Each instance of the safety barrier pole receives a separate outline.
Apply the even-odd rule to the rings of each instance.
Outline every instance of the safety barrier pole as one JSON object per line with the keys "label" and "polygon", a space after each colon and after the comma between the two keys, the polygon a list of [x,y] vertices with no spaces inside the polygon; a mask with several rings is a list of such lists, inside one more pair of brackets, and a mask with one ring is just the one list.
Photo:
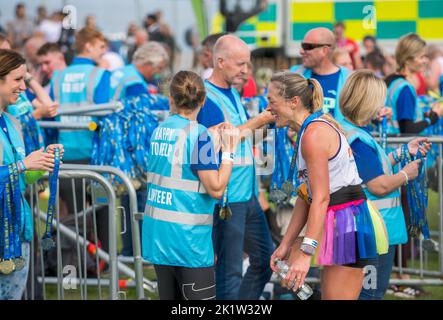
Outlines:
{"label": "safety barrier pole", "polygon": [[[437,171],[438,173],[438,198],[439,218],[438,222],[439,228],[438,232],[431,232],[431,236],[438,235],[439,239],[438,265],[439,263],[438,271],[429,270],[425,270],[425,268],[428,264],[428,258],[429,254],[425,252],[422,246],[423,241],[419,238],[419,269],[409,268],[403,268],[401,264],[401,246],[399,246],[399,266],[393,268],[393,271],[398,271],[401,273],[406,273],[420,276],[422,279],[409,279],[405,280],[395,279],[391,279],[390,284],[407,284],[412,285],[416,284],[429,285],[441,285],[438,279],[423,279],[424,276],[437,277],[443,277],[443,256],[442,252],[443,248],[443,159],[443,136],[429,136],[428,138],[431,143],[438,145]],[[394,137],[388,137],[387,141],[389,145],[407,143],[418,137],[415,136],[396,136]],[[414,256],[411,256],[412,260],[414,260]]]}
{"label": "safety barrier pole", "polygon": [[143,284],[147,284],[151,288],[156,289],[156,283],[143,278],[143,261],[141,256],[140,239],[140,233],[138,221],[141,217],[137,214],[137,198],[135,189],[128,177],[120,170],[114,167],[108,166],[81,165],[73,164],[62,164],[59,170],[88,170],[101,173],[109,173],[118,176],[123,182],[129,195],[131,228],[134,259],[134,263],[136,286],[136,293],[137,299],[144,299],[144,295]]}

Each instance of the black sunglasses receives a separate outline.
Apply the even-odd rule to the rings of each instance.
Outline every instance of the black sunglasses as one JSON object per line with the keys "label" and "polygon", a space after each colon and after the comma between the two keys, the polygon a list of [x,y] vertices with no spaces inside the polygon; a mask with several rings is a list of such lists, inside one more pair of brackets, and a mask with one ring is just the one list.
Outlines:
{"label": "black sunglasses", "polygon": [[301,44],[301,48],[302,46],[303,50],[308,51],[312,50],[316,48],[325,47],[323,46],[331,47],[331,44],[320,44],[306,43],[302,42]]}

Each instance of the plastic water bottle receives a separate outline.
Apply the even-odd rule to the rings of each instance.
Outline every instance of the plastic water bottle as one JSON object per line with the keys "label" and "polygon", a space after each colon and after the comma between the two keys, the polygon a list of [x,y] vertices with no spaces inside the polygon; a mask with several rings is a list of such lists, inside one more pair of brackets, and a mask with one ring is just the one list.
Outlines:
{"label": "plastic water bottle", "polygon": [[[306,300],[310,297],[312,296],[313,292],[312,288],[306,283],[296,290],[292,289],[296,294],[300,300]],[[281,260],[277,260],[276,265],[278,269],[278,274],[281,279],[285,278],[289,269],[289,267],[286,262]]]}

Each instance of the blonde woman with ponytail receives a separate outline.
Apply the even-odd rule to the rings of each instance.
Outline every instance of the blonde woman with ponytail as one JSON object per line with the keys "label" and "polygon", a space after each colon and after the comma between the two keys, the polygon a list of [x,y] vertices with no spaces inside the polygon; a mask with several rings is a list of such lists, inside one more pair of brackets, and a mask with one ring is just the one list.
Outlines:
{"label": "blonde woman with ponytail", "polygon": [[[315,264],[323,267],[321,285],[322,299],[331,300],[341,299],[352,300],[357,299],[361,290],[364,276],[363,269],[378,253],[387,253],[386,234],[382,219],[373,209],[369,209],[350,147],[339,125],[329,116],[322,114],[323,94],[320,84],[314,79],[307,79],[300,75],[287,72],[283,72],[274,75],[271,80],[268,94],[269,106],[278,127],[290,126],[298,133],[295,153],[296,157],[297,179],[300,186],[297,190],[298,196],[290,224],[281,243],[271,257],[271,268],[277,272],[276,260],[288,260],[289,270],[282,284],[289,288],[298,288],[303,285],[311,264],[311,260],[315,255]],[[306,230],[303,240],[298,239],[300,233],[306,224]],[[383,230],[378,234],[373,230]]]}

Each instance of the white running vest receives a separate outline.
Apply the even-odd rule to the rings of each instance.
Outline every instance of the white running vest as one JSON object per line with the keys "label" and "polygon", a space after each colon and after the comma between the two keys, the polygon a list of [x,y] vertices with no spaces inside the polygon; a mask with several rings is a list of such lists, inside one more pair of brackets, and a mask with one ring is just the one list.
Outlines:
{"label": "white running vest", "polygon": [[[330,125],[340,136],[340,144],[338,152],[328,162],[330,194],[335,192],[344,187],[354,185],[359,185],[362,181],[359,176],[352,150],[346,139],[346,137],[334,127],[335,126],[323,119],[317,119],[311,122],[321,121]],[[303,132],[300,140],[300,144],[297,157],[297,166],[298,170],[297,177],[302,183],[306,183],[308,191],[310,197],[312,197],[311,189],[309,183],[306,163],[302,156],[301,152]]]}

